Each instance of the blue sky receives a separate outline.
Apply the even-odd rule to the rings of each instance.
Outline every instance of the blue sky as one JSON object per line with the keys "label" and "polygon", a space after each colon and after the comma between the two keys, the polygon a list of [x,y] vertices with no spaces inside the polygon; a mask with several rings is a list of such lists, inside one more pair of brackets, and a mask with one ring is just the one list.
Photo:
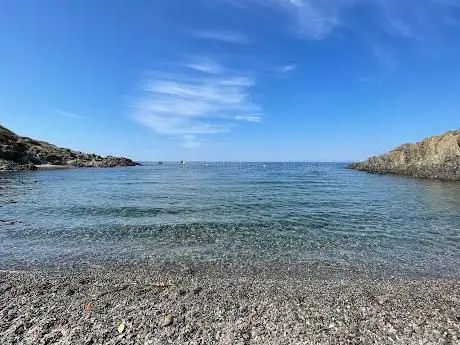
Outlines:
{"label": "blue sky", "polygon": [[0,4],[0,123],[19,133],[82,151],[128,156],[138,160],[275,160],[345,161],[363,159],[370,155],[382,153],[401,143],[414,141],[460,126],[460,0],[178,0],[120,1],[2,0]]}

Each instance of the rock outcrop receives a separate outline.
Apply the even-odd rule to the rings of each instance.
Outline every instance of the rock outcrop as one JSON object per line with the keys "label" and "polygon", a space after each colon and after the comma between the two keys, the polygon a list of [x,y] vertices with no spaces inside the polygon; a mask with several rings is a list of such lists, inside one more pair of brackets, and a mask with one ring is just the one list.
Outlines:
{"label": "rock outcrop", "polygon": [[109,167],[132,166],[139,164],[127,158],[114,157],[110,156],[106,157],[102,157],[94,154],[89,154],[58,147],[49,143],[19,136],[6,128],[0,125],[0,170],[12,170],[16,171],[25,170],[35,170],[42,165],[50,167],[98,167],[102,168]]}
{"label": "rock outcrop", "polygon": [[417,178],[453,181],[460,181],[460,128],[438,136],[433,136],[415,144],[405,144],[383,155],[370,158],[364,162],[351,164],[350,168],[372,173],[385,174],[391,174],[409,176]]}

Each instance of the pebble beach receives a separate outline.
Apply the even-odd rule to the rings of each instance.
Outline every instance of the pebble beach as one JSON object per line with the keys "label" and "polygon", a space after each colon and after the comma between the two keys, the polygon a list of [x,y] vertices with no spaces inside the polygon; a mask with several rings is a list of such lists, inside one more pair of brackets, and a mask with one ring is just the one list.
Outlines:
{"label": "pebble beach", "polygon": [[457,344],[460,340],[460,281],[454,278],[424,280],[336,278],[318,279],[300,275],[271,276],[220,274],[209,272],[150,270],[101,269],[95,270],[57,272],[33,271],[1,271],[0,276],[0,338],[5,345],[10,344]]}

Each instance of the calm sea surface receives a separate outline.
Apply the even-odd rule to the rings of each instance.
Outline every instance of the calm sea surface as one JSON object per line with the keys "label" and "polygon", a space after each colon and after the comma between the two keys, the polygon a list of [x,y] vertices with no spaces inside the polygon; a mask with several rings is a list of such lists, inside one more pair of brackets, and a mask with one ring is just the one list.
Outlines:
{"label": "calm sea surface", "polygon": [[346,169],[344,164],[282,163],[190,163],[184,166],[174,163],[151,163],[139,168],[54,170],[22,173],[0,173],[0,269],[16,269],[50,267],[70,267],[90,265],[200,265],[297,268],[305,267],[319,271],[326,269],[352,272],[356,274],[431,277],[460,276],[460,183],[447,183],[388,176],[377,176]]}

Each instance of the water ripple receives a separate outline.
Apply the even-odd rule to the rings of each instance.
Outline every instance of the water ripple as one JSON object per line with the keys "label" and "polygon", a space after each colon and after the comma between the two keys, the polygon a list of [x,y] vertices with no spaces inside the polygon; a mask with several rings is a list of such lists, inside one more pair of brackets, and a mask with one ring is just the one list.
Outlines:
{"label": "water ripple", "polygon": [[44,171],[29,173],[0,173],[0,265],[40,265],[58,260],[70,264],[94,260],[122,263],[195,262],[261,266],[275,262],[286,265],[314,265],[318,262],[328,262],[338,267],[353,267],[360,272],[396,272],[426,276],[460,275],[460,184],[418,180],[391,176],[375,176],[345,169],[343,164],[273,163],[193,163],[185,167],[167,162],[163,165],[148,165],[136,168]]}

